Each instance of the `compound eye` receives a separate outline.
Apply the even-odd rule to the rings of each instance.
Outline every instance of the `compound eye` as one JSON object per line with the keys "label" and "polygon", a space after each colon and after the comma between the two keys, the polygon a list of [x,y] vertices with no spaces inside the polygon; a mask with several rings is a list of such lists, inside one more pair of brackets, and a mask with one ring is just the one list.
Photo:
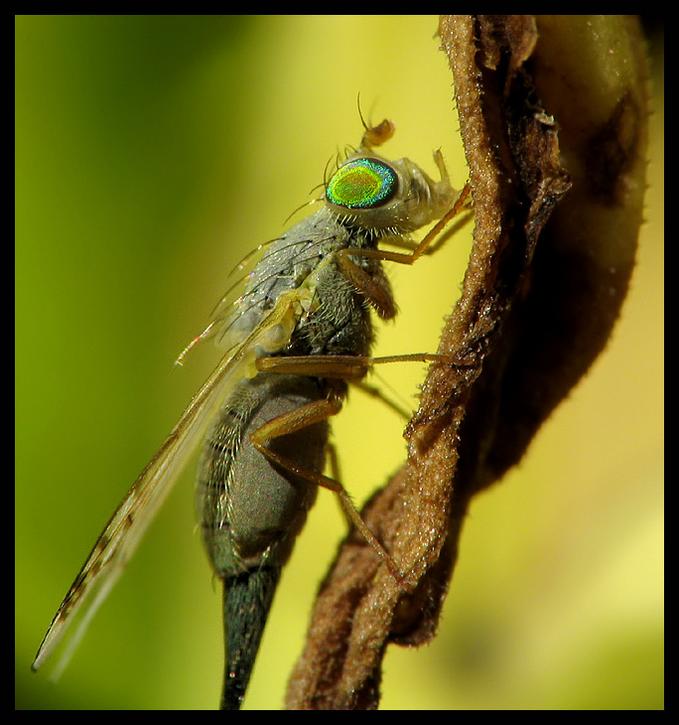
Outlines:
{"label": "compound eye", "polygon": [[326,199],[332,204],[352,209],[364,209],[373,208],[385,203],[394,196],[398,187],[398,178],[396,172],[385,162],[372,158],[362,158],[350,161],[339,168],[329,181],[326,191]]}

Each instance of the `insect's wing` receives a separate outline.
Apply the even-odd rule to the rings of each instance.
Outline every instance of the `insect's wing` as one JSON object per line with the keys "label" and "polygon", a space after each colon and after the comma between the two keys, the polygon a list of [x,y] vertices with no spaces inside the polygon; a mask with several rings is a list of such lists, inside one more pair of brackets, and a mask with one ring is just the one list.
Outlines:
{"label": "insect's wing", "polygon": [[231,330],[247,305],[242,289],[251,277],[254,270],[262,259],[266,260],[267,249],[282,239],[278,237],[262,243],[248,253],[229,273],[228,278],[236,278],[213,308],[208,326],[183,349],[177,359],[175,364],[182,366],[186,357],[196,345],[216,336],[218,345],[224,349],[230,349],[232,342],[232,338],[238,336],[238,332]]}
{"label": "insect's wing", "polygon": [[66,653],[65,659],[70,655],[97,607],[101,603],[123,569],[153,517],[169,492],[189,456],[198,444],[213,415],[220,405],[261,337],[289,311],[286,300],[280,300],[231,354],[227,353],[194,397],[165,442],[134,483],[102,533],[55,615],[35,658],[32,669],[37,670],[53,650],[73,621],[79,609],[83,615],[72,646]]}

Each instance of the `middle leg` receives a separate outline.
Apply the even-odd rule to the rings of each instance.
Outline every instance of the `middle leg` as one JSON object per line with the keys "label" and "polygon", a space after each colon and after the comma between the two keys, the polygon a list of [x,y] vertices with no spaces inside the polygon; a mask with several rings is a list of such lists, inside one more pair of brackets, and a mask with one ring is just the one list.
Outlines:
{"label": "middle leg", "polygon": [[294,461],[271,449],[268,445],[275,439],[302,430],[307,427],[324,420],[339,412],[342,404],[340,396],[332,392],[328,398],[308,403],[290,412],[277,417],[264,424],[249,436],[254,447],[270,461],[298,477],[334,492],[338,497],[343,508],[350,520],[382,561],[386,564],[390,572],[399,583],[405,585],[405,580],[397,565],[363,520],[344,487],[339,481],[299,465]]}

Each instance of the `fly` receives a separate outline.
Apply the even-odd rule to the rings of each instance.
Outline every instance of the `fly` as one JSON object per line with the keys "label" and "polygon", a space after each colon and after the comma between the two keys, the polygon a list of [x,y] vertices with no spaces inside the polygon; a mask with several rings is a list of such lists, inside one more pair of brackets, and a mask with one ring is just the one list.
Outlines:
{"label": "fly", "polygon": [[[164,443],[141,473],[109,521],[57,611],[34,660],[33,669],[38,670],[80,612],[81,621],[72,642],[74,647],[96,609],[114,584],[194,448],[204,439],[198,474],[196,502],[203,540],[215,574],[223,581],[226,658],[221,709],[238,709],[243,700],[279,576],[320,486],[336,492],[347,515],[396,578],[404,581],[398,567],[362,520],[341,483],[323,474],[330,418],[340,411],[350,382],[361,382],[374,362],[438,359],[436,355],[407,355],[378,359],[370,357],[373,334],[370,307],[383,319],[393,319],[397,310],[381,261],[413,264],[446,224],[467,205],[468,187],[458,194],[451,186],[440,151],[433,155],[441,177],[436,182],[407,157],[390,162],[373,151],[393,135],[394,126],[387,120],[375,127],[366,127],[359,148],[348,153],[324,185],[321,208],[260,249],[264,253],[247,277],[243,293],[232,303],[223,297],[206,329],[181,353],[178,364],[195,344],[212,336],[227,349],[218,365],[191,401]],[[437,219],[437,223],[411,253],[384,251],[377,243],[408,244],[410,233]]]}

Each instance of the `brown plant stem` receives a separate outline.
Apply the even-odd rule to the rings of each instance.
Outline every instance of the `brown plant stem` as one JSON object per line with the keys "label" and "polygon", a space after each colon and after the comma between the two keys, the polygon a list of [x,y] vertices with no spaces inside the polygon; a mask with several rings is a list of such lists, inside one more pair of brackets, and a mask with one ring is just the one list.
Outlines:
{"label": "brown plant stem", "polygon": [[[474,242],[460,298],[443,331],[438,352],[464,361],[464,366],[431,365],[417,412],[405,431],[409,453],[407,463],[367,505],[362,516],[394,557],[410,583],[403,589],[355,532],[346,539],[318,594],[304,652],[291,674],[286,707],[306,709],[374,708],[378,705],[381,662],[387,643],[418,645],[433,636],[457,553],[459,535],[470,498],[520,459],[538,428],[601,351],[619,311],[632,267],[643,194],[645,107],[642,54],[637,53],[639,29],[626,21],[610,30],[610,39],[629,38],[628,48],[618,49],[634,68],[615,91],[598,100],[596,88],[589,92],[590,108],[570,110],[552,87],[571,28],[534,16],[442,16],[439,33],[454,76],[457,103],[475,209]],[[562,89],[576,82],[597,83],[578,72],[575,58],[566,58]],[[586,42],[602,35],[582,28]],[[615,293],[601,291],[604,280]],[[563,169],[560,145],[569,171]],[[621,217],[630,219],[622,230]]]}

